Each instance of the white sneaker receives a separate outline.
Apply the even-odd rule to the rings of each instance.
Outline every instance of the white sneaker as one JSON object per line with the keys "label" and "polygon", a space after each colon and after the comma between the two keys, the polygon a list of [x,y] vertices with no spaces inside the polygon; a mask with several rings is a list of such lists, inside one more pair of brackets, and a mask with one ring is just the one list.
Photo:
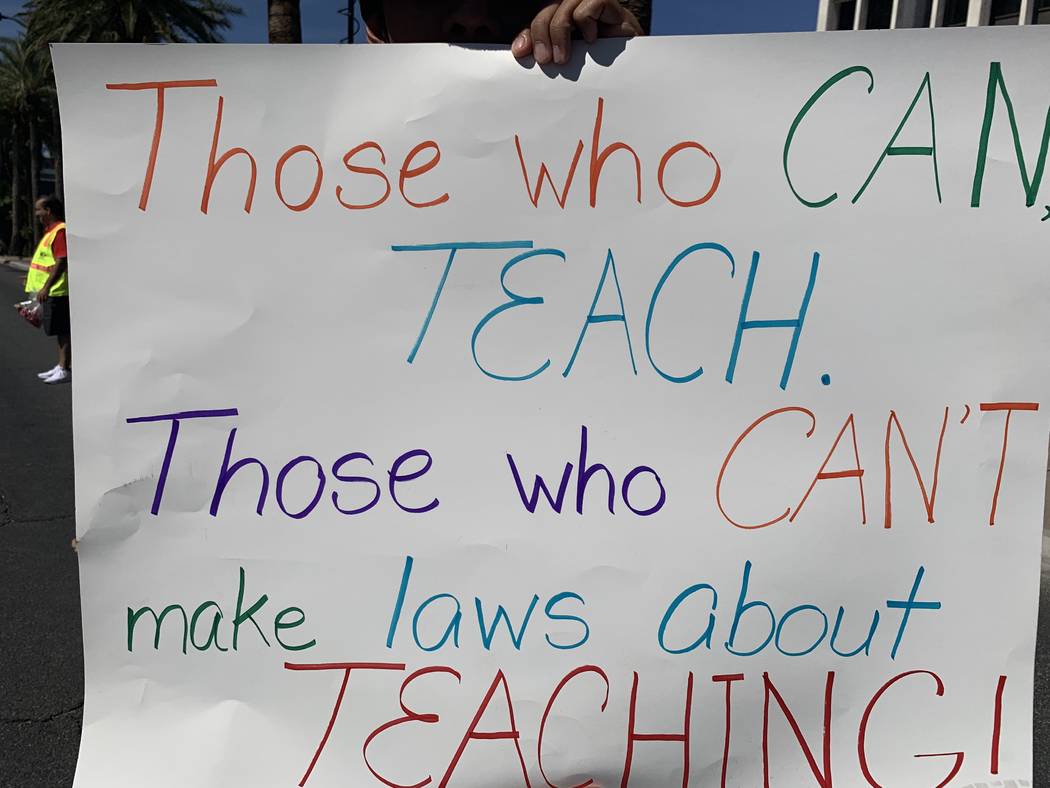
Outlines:
{"label": "white sneaker", "polygon": [[38,373],[37,377],[43,380],[53,375],[62,368],[58,365],[56,365],[56,366],[44,372]]}
{"label": "white sneaker", "polygon": [[71,376],[71,371],[60,367],[59,366],[58,370],[49,377],[43,379],[44,384],[58,384],[70,382]]}

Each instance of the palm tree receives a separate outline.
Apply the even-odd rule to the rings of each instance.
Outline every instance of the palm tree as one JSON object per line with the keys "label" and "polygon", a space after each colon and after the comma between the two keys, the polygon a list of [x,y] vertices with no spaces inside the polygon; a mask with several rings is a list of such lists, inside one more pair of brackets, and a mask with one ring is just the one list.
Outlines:
{"label": "palm tree", "polygon": [[[39,129],[48,99],[53,99],[48,63],[40,53],[28,47],[23,39],[1,39],[0,44],[0,104],[11,119],[11,232],[9,246],[13,254],[21,248],[22,217],[21,212],[23,198],[21,191],[23,177],[22,162],[28,151],[30,187],[28,194],[31,206],[38,197],[39,167],[40,160]],[[35,224],[32,237],[37,241]]]}
{"label": "palm tree", "polygon": [[[124,42],[141,43],[174,42],[217,43],[231,26],[230,18],[241,13],[241,9],[227,0],[29,0],[19,17],[25,20],[27,29],[24,42],[6,42],[0,52],[0,117],[10,117],[11,187],[12,247],[20,247],[22,194],[21,189],[25,174],[22,164],[28,143],[30,179],[29,197],[36,198],[41,142],[47,145],[55,167],[56,191],[62,192],[61,137],[53,77],[47,45],[54,42]],[[32,66],[32,80],[24,71],[25,66]]]}
{"label": "palm tree", "polygon": [[[21,216],[22,200],[20,187],[22,178],[21,163],[23,150],[21,129],[18,115],[12,110],[8,113],[12,119],[8,143],[6,147],[10,158],[10,203],[9,207],[10,231],[7,247],[8,254],[17,255],[21,252]],[[5,87],[2,98],[5,112],[10,105],[9,95]]]}
{"label": "palm tree", "polygon": [[299,0],[268,0],[268,39],[270,43],[302,43],[301,18]]}
{"label": "palm tree", "polygon": [[225,0],[30,0],[25,8],[28,21],[27,37],[32,45],[41,46],[55,42],[119,42],[142,43],[175,42],[215,43],[222,41],[223,33],[231,27],[230,17],[242,13],[239,7]]}

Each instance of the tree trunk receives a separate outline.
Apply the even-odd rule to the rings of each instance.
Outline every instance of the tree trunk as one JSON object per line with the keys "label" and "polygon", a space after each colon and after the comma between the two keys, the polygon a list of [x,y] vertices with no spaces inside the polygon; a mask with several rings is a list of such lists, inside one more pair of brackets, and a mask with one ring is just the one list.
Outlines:
{"label": "tree trunk", "polygon": [[[23,182],[21,187],[25,212],[20,230],[22,239],[26,242],[31,243],[36,225],[35,213],[35,204],[32,199],[30,188],[29,167],[23,167],[22,172]],[[27,249],[24,243],[23,248],[28,255],[34,252],[35,246],[30,245]],[[23,155],[28,154],[28,145],[23,145]]]}
{"label": "tree trunk", "polygon": [[[6,137],[0,140],[0,183],[8,185],[11,175],[9,170],[10,166],[10,160],[9,141]],[[0,209],[0,222],[6,228],[10,220],[10,212],[9,207],[6,203]],[[7,239],[5,236],[0,242],[0,255],[6,255],[10,254],[7,244]]]}
{"label": "tree trunk", "polygon": [[61,154],[57,151],[52,151],[52,165],[54,169],[55,177],[55,195],[64,202],[64,185],[62,171],[62,159]]}
{"label": "tree trunk", "polygon": [[51,106],[52,138],[49,144],[55,176],[55,194],[64,201],[64,185],[62,167],[61,138],[61,131],[57,101],[53,99],[49,102]]}
{"label": "tree trunk", "polygon": [[268,0],[269,43],[302,43],[301,21],[299,0]]}
{"label": "tree trunk", "polygon": [[21,137],[21,129],[17,120],[13,123],[12,130],[11,157],[11,207],[10,212],[11,224],[9,244],[9,254],[18,255],[21,250],[21,239],[20,235],[21,223],[21,208],[22,198],[20,189],[21,183],[21,156],[22,152]]}
{"label": "tree trunk", "polygon": [[[28,120],[29,154],[29,168],[30,186],[29,190],[30,202],[34,210],[39,196],[40,147],[39,143],[37,125],[31,114]],[[40,239],[40,227],[31,211],[31,227],[34,249]]]}

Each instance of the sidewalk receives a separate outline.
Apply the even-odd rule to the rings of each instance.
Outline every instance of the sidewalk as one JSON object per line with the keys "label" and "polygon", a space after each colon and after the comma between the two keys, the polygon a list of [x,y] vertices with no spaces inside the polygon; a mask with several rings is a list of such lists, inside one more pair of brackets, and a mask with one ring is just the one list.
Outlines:
{"label": "sidewalk", "polygon": [[28,258],[24,258],[8,256],[0,256],[0,265],[4,265],[19,271],[28,271],[30,261]]}

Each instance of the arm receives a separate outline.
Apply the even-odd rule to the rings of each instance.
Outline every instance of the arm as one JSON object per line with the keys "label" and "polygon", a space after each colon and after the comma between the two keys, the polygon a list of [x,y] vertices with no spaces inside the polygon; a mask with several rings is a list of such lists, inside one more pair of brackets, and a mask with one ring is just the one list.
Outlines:
{"label": "arm", "polygon": [[49,296],[50,290],[59,277],[67,270],[67,257],[60,257],[56,259],[56,264],[52,268],[46,283],[38,292],[36,296],[37,301],[41,303],[45,302]]}

